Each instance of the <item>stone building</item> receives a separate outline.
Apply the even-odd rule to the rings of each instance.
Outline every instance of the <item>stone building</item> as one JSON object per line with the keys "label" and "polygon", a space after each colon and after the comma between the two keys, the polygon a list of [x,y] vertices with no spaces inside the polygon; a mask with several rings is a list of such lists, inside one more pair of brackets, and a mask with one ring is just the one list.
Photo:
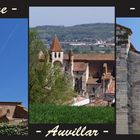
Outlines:
{"label": "stone building", "polygon": [[23,120],[27,120],[28,118],[28,113],[27,109],[24,108],[21,104],[21,102],[0,102],[0,123],[5,122],[10,123],[14,122],[15,123],[21,122]]}
{"label": "stone building", "polygon": [[[98,96],[105,93],[112,93],[114,96],[115,90],[115,59],[114,54],[97,53],[81,54],[74,54],[70,49],[69,53],[65,54],[58,39],[56,35],[51,45],[50,46],[49,52],[49,56],[47,59],[54,65],[59,65],[65,73],[71,74],[70,75],[72,79],[72,83],[73,87],[77,93],[84,96],[85,95],[95,94]],[[39,61],[43,61],[46,57],[44,52],[40,51],[39,56]]]}
{"label": "stone building", "polygon": [[130,40],[130,36],[132,35],[132,31],[128,28],[121,25],[116,25],[116,133],[119,134],[140,134],[140,54],[134,47],[131,43]]}

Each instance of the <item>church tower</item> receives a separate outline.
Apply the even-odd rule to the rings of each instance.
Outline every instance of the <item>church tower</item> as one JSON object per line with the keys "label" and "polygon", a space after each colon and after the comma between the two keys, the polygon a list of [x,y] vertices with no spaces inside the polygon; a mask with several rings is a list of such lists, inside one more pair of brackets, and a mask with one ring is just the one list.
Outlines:
{"label": "church tower", "polygon": [[55,36],[50,48],[50,56],[52,64],[59,64],[61,67],[63,64],[63,50],[59,41],[56,35]]}

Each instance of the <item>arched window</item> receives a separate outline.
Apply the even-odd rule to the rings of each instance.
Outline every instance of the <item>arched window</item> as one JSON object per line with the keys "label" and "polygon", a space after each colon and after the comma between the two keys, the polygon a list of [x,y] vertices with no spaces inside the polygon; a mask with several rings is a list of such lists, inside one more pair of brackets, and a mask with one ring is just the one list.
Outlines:
{"label": "arched window", "polygon": [[11,110],[7,109],[7,113],[10,113],[10,111]]}
{"label": "arched window", "polygon": [[95,88],[93,87],[92,91],[93,89],[93,93],[95,93]]}
{"label": "arched window", "polygon": [[61,54],[59,51],[58,57],[60,58]]}
{"label": "arched window", "polygon": [[55,59],[57,56],[56,51],[54,55],[55,55]]}
{"label": "arched window", "polygon": [[10,109],[7,109],[7,114],[9,117],[10,113]]}

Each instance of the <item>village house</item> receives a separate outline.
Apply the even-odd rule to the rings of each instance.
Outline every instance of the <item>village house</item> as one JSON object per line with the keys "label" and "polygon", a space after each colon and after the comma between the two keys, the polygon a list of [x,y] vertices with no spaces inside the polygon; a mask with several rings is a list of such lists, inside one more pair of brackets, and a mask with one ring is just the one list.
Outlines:
{"label": "village house", "polygon": [[[105,97],[105,95],[110,95],[114,97],[115,89],[115,58],[114,53],[99,53],[79,54],[74,54],[70,49],[69,53],[65,54],[59,41],[57,36],[55,36],[49,50],[49,58],[47,55],[47,59],[54,65],[59,65],[64,72],[70,75],[72,80],[71,81],[74,89],[77,93],[78,95],[85,96],[95,95],[97,97]],[[39,54],[39,58],[40,62],[44,61],[46,57],[44,52],[40,50]]]}
{"label": "village house", "polygon": [[4,122],[9,123],[18,123],[24,121],[26,121],[28,118],[28,113],[27,109],[24,108],[21,104],[21,102],[0,102],[0,123]]}

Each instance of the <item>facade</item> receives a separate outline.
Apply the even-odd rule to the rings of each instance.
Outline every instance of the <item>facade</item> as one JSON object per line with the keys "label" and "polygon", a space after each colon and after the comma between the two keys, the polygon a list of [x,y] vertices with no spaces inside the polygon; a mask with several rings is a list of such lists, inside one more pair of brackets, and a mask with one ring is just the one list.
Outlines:
{"label": "facade", "polygon": [[19,122],[23,120],[27,120],[28,118],[28,111],[22,106],[20,102],[0,102],[0,123],[3,122],[9,122],[7,123],[14,122]]}
{"label": "facade", "polygon": [[116,28],[116,128],[117,134],[140,134],[140,70],[140,54],[134,47],[131,43],[130,40],[130,36],[132,35],[132,31],[128,28],[125,27],[121,25],[117,25]]}
{"label": "facade", "polygon": [[[114,54],[93,53],[85,54],[74,54],[70,49],[69,53],[65,54],[57,37],[56,35],[50,47],[48,60],[54,65],[58,65],[62,68],[62,72],[63,71],[71,76],[73,88],[78,94],[79,95],[84,96],[88,96],[92,94],[96,96],[101,96],[106,93],[111,93],[113,96],[115,92],[115,59]],[[45,53],[41,51],[40,50],[39,56],[39,60],[42,61],[45,59]]]}

